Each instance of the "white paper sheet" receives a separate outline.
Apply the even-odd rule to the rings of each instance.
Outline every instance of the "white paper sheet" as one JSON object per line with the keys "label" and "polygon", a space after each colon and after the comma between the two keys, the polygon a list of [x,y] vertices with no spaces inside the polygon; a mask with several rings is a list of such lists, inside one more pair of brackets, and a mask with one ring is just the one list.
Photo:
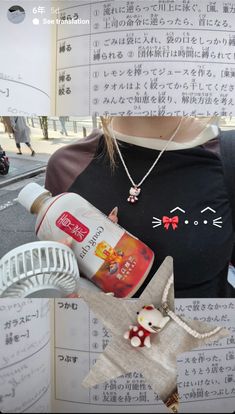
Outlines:
{"label": "white paper sheet", "polygon": [[[55,313],[55,375],[56,379],[54,408],[54,412],[75,412],[79,411],[88,412],[135,412],[143,412],[143,406],[145,412],[167,412],[166,407],[160,402],[147,383],[139,374],[134,372],[130,374],[89,390],[82,388],[81,383],[97,358],[109,341],[109,335],[107,331],[90,311],[82,300],[72,301],[61,300],[56,302]],[[215,325],[230,327],[231,336],[202,350],[197,350],[181,356],[178,363],[179,371],[178,385],[181,398],[180,412],[232,412],[235,405],[234,371],[235,367],[235,318],[234,314],[235,300],[223,299],[202,299],[198,301],[187,299],[177,301],[178,313],[191,318],[198,317]],[[215,370],[218,363],[218,371]],[[222,388],[224,392],[220,392]]]}
{"label": "white paper sheet", "polygon": [[206,348],[183,354],[178,359],[178,390],[181,397],[181,412],[190,412],[194,413],[199,412],[219,412],[233,412],[235,405],[235,336],[235,299],[208,299],[194,300],[182,299],[176,301],[178,314],[182,316],[184,315],[190,318],[210,323],[215,326],[223,326],[229,329],[230,335],[222,340],[209,344]]}
{"label": "white paper sheet", "polygon": [[[2,1],[0,7],[0,33],[1,55],[0,80],[0,115],[19,115],[50,114],[52,107],[57,115],[78,115],[85,116],[93,114],[130,115],[217,115],[230,116],[234,111],[235,69],[234,37],[235,25],[235,1],[173,0],[151,0],[131,2],[127,0],[92,1],[51,1],[21,0],[20,5],[26,10],[24,22],[14,24],[8,20],[7,15],[10,2]],[[39,24],[32,24],[35,19],[39,19]],[[45,9],[43,13],[39,12],[40,7]],[[55,21],[58,17],[62,24]]]}
{"label": "white paper sheet", "polygon": [[[43,15],[49,17],[51,12],[51,1],[44,1],[40,2],[33,0],[27,1],[23,0],[18,2],[1,1],[0,8],[0,53],[1,57],[0,70],[0,115],[33,115],[50,114],[50,101],[52,70],[51,59],[52,61],[52,30],[50,25],[37,24],[33,24],[33,19],[39,19],[41,23],[42,14],[37,14],[38,6],[45,8],[45,12]],[[24,8],[25,12],[25,19],[21,23],[15,24],[7,19],[8,8],[16,4]]]}
{"label": "white paper sheet", "polygon": [[86,115],[96,113],[101,114],[122,115],[229,115],[234,112],[235,69],[234,37],[235,23],[235,1],[173,0],[175,1],[161,0],[129,1],[125,0],[97,1],[60,1],[60,11],[57,17],[65,22],[89,20],[89,24],[61,24],[57,26],[57,63],[56,110],[58,114]]}
{"label": "white paper sheet", "polygon": [[50,329],[49,301],[41,299],[28,300],[2,299],[0,303],[0,412],[5,413],[46,413],[51,411],[51,357],[50,338],[51,334]]}

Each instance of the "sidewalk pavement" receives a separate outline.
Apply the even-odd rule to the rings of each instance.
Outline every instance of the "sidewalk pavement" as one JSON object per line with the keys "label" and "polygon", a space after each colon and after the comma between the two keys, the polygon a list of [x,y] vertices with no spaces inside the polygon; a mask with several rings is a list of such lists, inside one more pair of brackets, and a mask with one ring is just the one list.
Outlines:
{"label": "sidewalk pavement", "polygon": [[4,176],[0,174],[0,189],[8,185],[26,178],[29,178],[39,174],[45,172],[47,163],[46,161],[40,161],[35,158],[31,157],[33,159],[25,158],[27,157],[18,156],[11,152],[7,151],[7,155],[9,159],[10,163],[10,168],[8,174]]}
{"label": "sidewalk pavement", "polygon": [[60,132],[49,131],[49,139],[47,140],[43,139],[41,129],[37,128],[31,128],[31,144],[36,153],[34,157],[31,157],[31,153],[29,149],[25,144],[21,144],[23,155],[17,155],[17,149],[15,145],[15,139],[9,138],[8,134],[4,134],[4,126],[0,123],[0,144],[5,151],[10,161],[10,168],[9,173],[5,176],[0,175],[0,188],[20,180],[34,176],[39,174],[45,172],[47,163],[52,153],[53,153],[58,149],[66,145],[71,144],[81,138],[82,138],[81,134],[70,133],[68,137],[61,136]]}

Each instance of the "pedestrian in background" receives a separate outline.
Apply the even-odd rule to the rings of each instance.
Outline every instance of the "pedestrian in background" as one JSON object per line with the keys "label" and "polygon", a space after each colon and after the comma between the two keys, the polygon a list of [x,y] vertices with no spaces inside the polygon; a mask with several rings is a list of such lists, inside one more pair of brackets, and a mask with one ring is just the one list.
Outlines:
{"label": "pedestrian in background", "polygon": [[65,122],[68,121],[68,117],[66,116],[60,116],[59,118],[61,126],[61,128],[62,128],[60,132],[62,135],[65,134],[65,136],[69,136],[68,135]]}
{"label": "pedestrian in background", "polygon": [[32,147],[30,143],[30,128],[27,126],[26,121],[24,117],[10,117],[10,120],[11,126],[13,130],[15,140],[18,151],[17,155],[22,155],[21,147],[21,143],[25,143],[29,148],[31,151],[31,156],[35,156],[35,152]]}
{"label": "pedestrian in background", "polygon": [[1,117],[1,121],[3,124],[5,129],[5,133],[7,133],[9,137],[9,138],[13,138],[14,136],[13,137],[14,132],[11,125],[10,118],[10,117],[3,116],[5,117]]}

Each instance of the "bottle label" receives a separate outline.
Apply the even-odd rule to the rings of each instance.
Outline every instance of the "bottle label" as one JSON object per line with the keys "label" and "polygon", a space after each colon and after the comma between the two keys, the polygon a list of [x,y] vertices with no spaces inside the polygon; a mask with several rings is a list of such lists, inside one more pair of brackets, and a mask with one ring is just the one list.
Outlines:
{"label": "bottle label", "polygon": [[62,242],[66,239],[66,234],[74,240],[72,247],[77,258],[80,272],[98,286],[105,292],[114,292],[116,297],[129,297],[133,295],[141,285],[146,277],[152,265],[154,257],[153,251],[147,247],[144,243],[125,232],[123,228],[111,222],[107,217],[76,194],[70,193],[65,193],[50,204],[40,221],[37,227],[36,232],[40,240],[54,240]]}
{"label": "bottle label", "polygon": [[64,211],[56,221],[56,225],[59,229],[63,231],[73,238],[75,240],[80,243],[87,237],[90,232],[89,228],[70,213],[66,211]]}
{"label": "bottle label", "polygon": [[94,275],[91,280],[105,292],[114,292],[116,296],[122,298],[131,296],[136,292],[143,282],[149,271],[154,258],[153,252],[143,243],[139,240],[132,237],[125,232],[116,245],[112,246],[105,241],[98,243],[94,252],[103,262],[101,266]]}

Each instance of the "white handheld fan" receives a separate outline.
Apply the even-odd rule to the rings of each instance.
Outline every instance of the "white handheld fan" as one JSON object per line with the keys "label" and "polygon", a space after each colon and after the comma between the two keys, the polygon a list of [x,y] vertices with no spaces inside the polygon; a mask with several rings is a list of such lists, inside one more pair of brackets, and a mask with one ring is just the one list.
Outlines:
{"label": "white handheld fan", "polygon": [[76,258],[72,250],[68,247],[58,242],[46,241],[39,241],[26,244],[18,247],[12,250],[2,257],[0,261],[0,297],[26,297],[31,298],[42,297],[65,297],[75,292],[78,288],[78,284],[80,277],[78,268]]}

